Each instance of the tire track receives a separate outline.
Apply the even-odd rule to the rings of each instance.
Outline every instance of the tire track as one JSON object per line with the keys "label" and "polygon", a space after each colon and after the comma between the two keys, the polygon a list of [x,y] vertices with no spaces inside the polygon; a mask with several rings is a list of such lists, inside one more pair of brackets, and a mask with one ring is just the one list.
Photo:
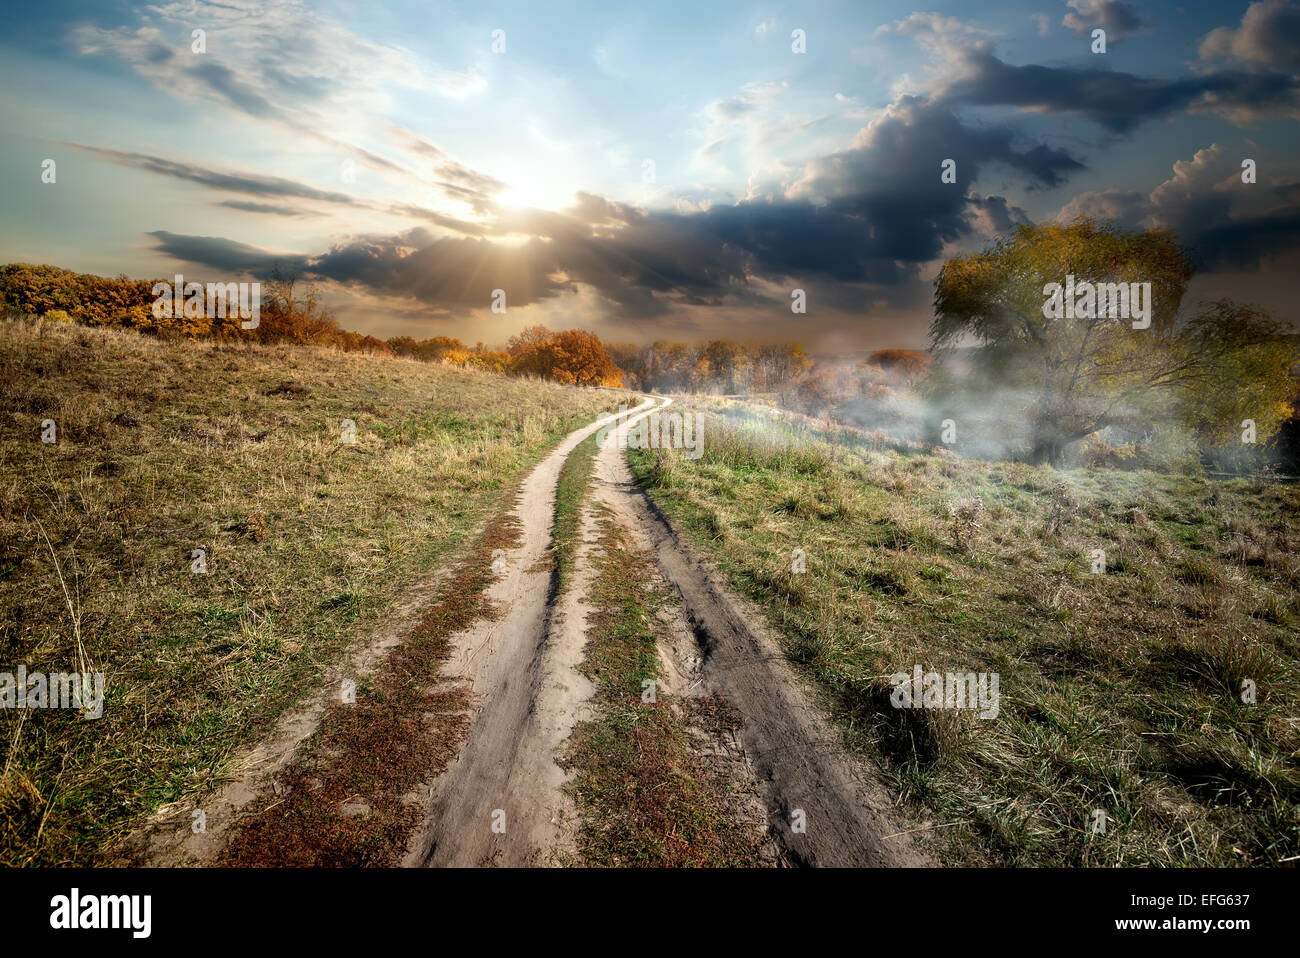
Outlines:
{"label": "tire track", "polygon": [[869,867],[933,865],[892,822],[887,792],[837,746],[838,737],[811,703],[778,646],[759,619],[730,594],[675,531],[654,502],[633,482],[630,469],[619,447],[612,442],[598,452],[594,476],[599,500],[608,506],[623,525],[657,554],[661,572],[680,594],[701,657],[694,676],[705,692],[719,692],[744,718],[740,741],[759,782],[771,835],[786,863],[798,866]]}
{"label": "tire track", "polygon": [[451,638],[454,650],[442,674],[448,681],[468,680],[478,701],[468,739],[455,760],[426,791],[426,819],[409,842],[403,864],[417,866],[535,865],[553,863],[555,852],[565,847],[562,824],[567,801],[561,790],[565,775],[554,760],[590,690],[574,667],[581,656],[581,641],[574,652],[573,641],[551,641],[556,630],[553,564],[547,561],[551,542],[556,486],[562,466],[573,449],[589,436],[625,415],[630,417],[659,405],[649,398],[631,411],[606,416],[568,436],[526,479],[513,513],[520,526],[520,545],[503,556],[504,572],[488,590],[488,599],[501,609],[501,614]]}

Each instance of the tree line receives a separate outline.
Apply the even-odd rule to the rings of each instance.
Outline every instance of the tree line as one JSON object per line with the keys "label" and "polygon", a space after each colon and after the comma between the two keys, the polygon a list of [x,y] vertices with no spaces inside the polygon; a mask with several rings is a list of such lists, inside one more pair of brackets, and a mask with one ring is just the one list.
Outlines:
{"label": "tree line", "polygon": [[0,266],[0,305],[9,309],[57,320],[71,320],[94,326],[121,326],[164,337],[241,339],[264,343],[297,343],[328,346],[343,350],[389,354],[393,350],[378,337],[343,329],[322,302],[316,287],[277,273],[261,284],[261,303],[258,326],[243,330],[240,318],[230,309],[225,316],[189,315],[181,308],[154,311],[156,284],[171,285],[172,279],[135,280],[123,274],[114,278],[79,273],[53,266],[17,263]]}
{"label": "tree line", "polygon": [[612,359],[625,373],[629,387],[645,390],[723,394],[773,393],[787,388],[807,374],[815,365],[798,343],[748,345],[729,340],[716,339],[698,345],[662,340],[643,346],[621,343],[611,344],[607,347]]}
{"label": "tree line", "polygon": [[123,274],[114,278],[79,273],[53,266],[21,264],[0,265],[0,305],[24,313],[96,326],[122,326],[165,337],[240,339],[268,344],[295,343],[454,364],[504,374],[537,376],[567,384],[715,393],[769,392],[790,385],[805,375],[813,364],[799,344],[751,345],[716,339],[700,346],[660,340],[648,346],[603,343],[596,334],[580,329],[554,331],[536,325],[511,338],[504,349],[470,346],[455,337],[439,336],[418,340],[410,336],[377,337],[343,329],[322,302],[318,287],[277,272],[261,284],[261,305],[258,326],[244,330],[237,316],[186,315],[183,309],[154,310],[154,285],[172,280],[135,280]]}

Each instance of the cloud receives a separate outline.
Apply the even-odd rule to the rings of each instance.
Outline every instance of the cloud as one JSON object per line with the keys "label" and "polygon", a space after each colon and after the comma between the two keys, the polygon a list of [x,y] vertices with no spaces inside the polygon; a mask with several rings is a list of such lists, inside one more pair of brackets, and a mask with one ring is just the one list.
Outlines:
{"label": "cloud", "polygon": [[[645,210],[584,192],[567,211],[501,210],[480,237],[439,237],[420,227],[389,236],[365,235],[340,240],[323,253],[300,259],[302,274],[387,295],[409,297],[450,312],[469,313],[486,309],[494,289],[506,289],[508,304],[521,306],[586,289],[622,318],[663,316],[696,306],[779,309],[792,287],[818,288],[820,301],[842,309],[858,308],[888,289],[915,282],[923,266],[942,256],[948,244],[980,235],[995,235],[1026,219],[1024,212],[1001,196],[981,196],[972,186],[984,169],[1002,165],[1038,185],[1054,185],[1082,165],[1065,153],[1042,146],[1019,146],[1009,129],[966,126],[945,107],[910,96],[894,104],[859,133],[852,146],[805,164],[779,194],[673,212]],[[233,241],[155,233],[159,249],[220,270],[268,270],[274,257]],[[949,155],[959,158],[957,184],[941,184],[939,160]],[[500,242],[506,236],[527,237],[521,242]]]}
{"label": "cloud", "polygon": [[692,156],[692,165],[707,174],[729,180],[748,171],[752,174],[766,175],[775,164],[774,147],[798,135],[822,118],[791,115],[781,109],[781,99],[789,87],[788,81],[748,82],[732,96],[710,101],[696,115],[697,122],[692,132],[700,144]]}
{"label": "cloud", "polygon": [[967,199],[979,231],[987,237],[994,238],[1004,235],[1012,230],[1015,226],[1030,223],[1030,219],[1024,210],[1012,204],[1004,197],[992,195],[981,197],[972,193]]}
{"label": "cloud", "polygon": [[988,106],[1011,106],[1043,113],[1084,117],[1113,132],[1128,132],[1147,120],[1185,110],[1217,111],[1243,124],[1268,113],[1300,115],[1300,82],[1296,76],[1277,73],[1220,72],[1180,79],[1149,78],[1118,71],[1008,64],[989,52],[969,51],[962,54],[959,72],[935,97],[953,104]]}
{"label": "cloud", "polygon": [[1300,207],[1292,207],[1271,213],[1242,219],[1203,229],[1195,238],[1195,248],[1206,267],[1218,271],[1257,271],[1265,258],[1296,250],[1300,245]]}
{"label": "cloud", "polygon": [[246,173],[219,172],[192,164],[137,152],[122,151],[72,142],[70,146],[120,165],[140,169],[160,175],[202,185],[217,190],[257,196],[290,197],[346,205],[358,205],[357,201],[347,194],[322,190],[285,178]]}
{"label": "cloud", "polygon": [[1295,71],[1300,70],[1300,5],[1292,0],[1260,0],[1249,5],[1238,28],[1220,27],[1207,34],[1200,45],[1199,54],[1203,60],[1227,59],[1249,67]]}
{"label": "cloud", "polygon": [[[267,3],[260,0],[178,0],[144,7],[140,25],[105,28],[89,24],[74,25],[69,34],[79,54],[117,57],[160,90],[190,103],[215,103],[243,116],[284,127],[351,154],[372,168],[408,179],[417,179],[401,165],[326,131],[363,129],[373,117],[392,113],[398,102],[394,91],[404,90],[458,100],[487,88],[485,79],[474,69],[449,70],[428,66],[407,49],[362,38],[296,0]],[[192,29],[204,29],[206,53],[193,52],[190,39]],[[466,173],[448,158],[450,173]]]}
{"label": "cloud", "polygon": [[1106,31],[1107,42],[1111,43],[1124,39],[1146,25],[1132,5],[1118,0],[1068,0],[1067,6],[1076,11],[1065,15],[1062,22],[1063,26],[1072,29],[1077,37],[1088,37],[1093,29],[1100,27]]}
{"label": "cloud", "polygon": [[945,54],[959,48],[965,50],[988,50],[992,48],[992,38],[998,36],[995,32],[960,19],[934,12],[916,12],[901,20],[877,28],[876,35],[895,33],[912,38],[922,48],[932,53]]}
{"label": "cloud", "polygon": [[[342,193],[321,190],[293,180],[256,174],[215,171],[193,164],[141,153],[70,143],[75,148],[125,166],[199,185],[218,191],[261,197],[302,199],[357,209],[373,210],[396,217],[423,220],[465,235],[480,235],[488,230],[485,225],[414,204],[373,202]],[[317,211],[251,202],[223,201],[219,205],[248,212],[269,213],[288,216],[315,215]],[[495,210],[495,204],[484,200],[480,193],[445,183],[439,185],[448,193],[459,196],[477,208],[486,203],[486,209]]]}
{"label": "cloud", "polygon": [[390,124],[388,133],[399,145],[425,159],[433,161],[431,169],[435,175],[448,182],[439,185],[451,187],[452,196],[483,206],[485,210],[492,205],[491,198],[507,190],[509,185],[494,177],[471,169],[452,158],[440,147],[395,124]]}
{"label": "cloud", "polygon": [[[914,13],[903,19],[877,28],[876,36],[896,34],[910,38],[929,56],[925,69],[927,79],[926,89],[933,90],[944,86],[957,76],[964,58],[977,53],[992,53],[998,34],[958,18],[937,13]],[[910,74],[903,74],[894,82],[893,93],[897,96],[907,93],[921,92],[921,88],[914,88]]]}
{"label": "cloud", "polygon": [[[962,122],[947,105],[912,96],[902,96],[856,136],[853,147],[810,162],[800,180],[790,189],[791,196],[808,195],[821,199],[870,194],[882,197],[902,196],[908,189],[947,201],[947,194],[913,172],[919,162],[934,170],[934,183],[938,183],[940,161],[945,158],[957,159],[957,187],[964,191],[984,165],[997,162],[1026,174],[1032,185],[1057,186],[1067,174],[1081,170],[1083,165],[1063,151],[1041,146],[1018,148],[1010,129],[1004,126],[973,127]],[[924,208],[937,201],[920,195],[906,197]]]}
{"label": "cloud", "polygon": [[1215,143],[1174,164],[1172,176],[1147,193],[1118,189],[1080,194],[1063,207],[1056,219],[1067,223],[1079,215],[1099,218],[1129,229],[1169,229],[1190,249],[1199,267],[1206,271],[1258,270],[1264,258],[1296,249],[1300,244],[1300,184],[1294,182],[1242,184],[1241,179],[1241,156]]}
{"label": "cloud", "polygon": [[226,274],[242,274],[267,275],[277,264],[290,271],[302,272],[307,267],[308,258],[297,254],[278,254],[227,238],[185,235],[159,230],[146,234],[154,237],[156,249],[178,260],[214,269]]}
{"label": "cloud", "polygon": [[[267,3],[256,0],[180,0],[144,7],[141,26],[107,29],[83,23],[73,29],[72,37],[82,54],[115,54],[156,85],[183,98],[215,100],[258,117],[277,115],[291,120],[305,110],[313,114],[362,115],[389,111],[393,106],[392,88],[405,88],[457,99],[486,88],[484,79],[473,69],[450,70],[426,67],[414,54],[397,46],[369,41],[310,9],[302,0]],[[207,53],[192,53],[189,37],[194,28],[204,29]]]}
{"label": "cloud", "polygon": [[[878,28],[877,34],[895,33],[910,37],[929,55],[927,92],[936,100],[956,106],[1008,106],[1039,113],[1088,118],[1111,132],[1129,132],[1146,120],[1183,111],[1218,112],[1240,125],[1271,115],[1284,115],[1300,119],[1300,80],[1291,72],[1269,72],[1261,69],[1212,71],[1177,79],[1147,77],[1111,70],[1011,64],[999,58],[995,50],[995,33],[954,17],[933,13],[915,13],[902,20]],[[1129,5],[1105,0],[1075,0],[1071,5],[1109,24],[1107,34],[1123,37],[1142,24]]]}
{"label": "cloud", "polygon": [[308,215],[318,215],[314,211],[254,202],[229,200],[220,202],[216,205],[245,212],[292,217]]}

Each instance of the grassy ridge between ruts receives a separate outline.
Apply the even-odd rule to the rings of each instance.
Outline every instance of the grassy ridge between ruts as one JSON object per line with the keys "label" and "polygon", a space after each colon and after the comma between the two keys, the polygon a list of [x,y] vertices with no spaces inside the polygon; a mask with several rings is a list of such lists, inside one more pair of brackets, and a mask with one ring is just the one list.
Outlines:
{"label": "grassy ridge between ruts", "polygon": [[[1269,865],[1296,861],[1300,778],[1300,639],[1300,487],[1269,482],[1108,470],[1058,471],[1016,463],[975,461],[753,407],[705,402],[704,455],[693,462],[676,450],[634,450],[629,454],[639,479],[675,522],[741,593],[757,600],[793,661],[841,727],[847,744],[882,767],[917,839],[940,860],[953,864],[1070,865]],[[982,720],[972,710],[892,708],[890,676],[918,666],[926,670],[1000,674],[998,717]],[[1092,573],[1095,550],[1104,550],[1104,572]]]}
{"label": "grassy ridge between ruts", "polygon": [[594,683],[593,718],[576,725],[560,762],[574,774],[568,786],[580,813],[579,849],[583,864],[604,867],[753,867],[765,864],[763,841],[765,821],[747,805],[744,782],[721,757],[740,726],[740,716],[718,695],[692,697],[665,692],[656,636],[664,627],[660,612],[676,600],[655,573],[651,556],[637,553],[614,521],[603,512],[597,515],[599,538],[591,550],[594,573],[582,672]]}
{"label": "grassy ridge between ruts", "polygon": [[[323,349],[160,342],[129,332],[9,319],[0,330],[0,670],[105,672],[103,717],[88,721],[67,710],[0,709],[0,865],[88,863],[151,810],[222,781],[232,756],[270,730],[284,711],[311,694],[340,653],[383,621],[410,586],[448,566],[469,535],[502,506],[501,495],[562,436],[628,396]],[[41,442],[45,421],[54,422],[56,443]]]}

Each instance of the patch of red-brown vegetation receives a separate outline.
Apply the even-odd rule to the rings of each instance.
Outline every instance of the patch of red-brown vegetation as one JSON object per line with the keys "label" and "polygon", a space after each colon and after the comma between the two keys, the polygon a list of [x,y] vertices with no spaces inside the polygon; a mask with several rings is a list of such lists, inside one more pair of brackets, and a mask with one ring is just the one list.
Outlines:
{"label": "patch of red-brown vegetation", "polygon": [[301,757],[280,773],[224,851],[220,863],[229,866],[383,866],[395,863],[424,810],[414,793],[418,786],[444,770],[467,736],[473,692],[462,683],[439,685],[438,671],[451,653],[450,637],[482,618],[497,615],[485,593],[494,576],[490,566],[494,549],[509,549],[518,542],[519,529],[512,516],[492,520],[433,605],[366,683],[358,684],[354,704],[332,703]]}

